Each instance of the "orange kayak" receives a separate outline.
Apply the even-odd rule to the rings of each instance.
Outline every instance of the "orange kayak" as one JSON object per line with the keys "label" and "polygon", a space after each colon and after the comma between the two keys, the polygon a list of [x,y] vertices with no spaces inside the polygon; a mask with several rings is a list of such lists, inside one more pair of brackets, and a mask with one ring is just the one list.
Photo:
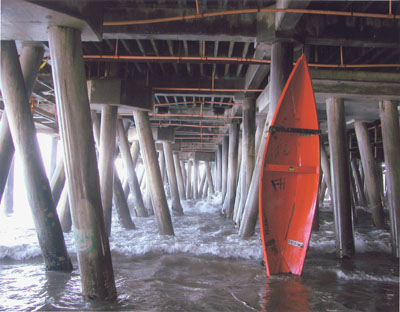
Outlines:
{"label": "orange kayak", "polygon": [[259,201],[259,215],[261,236],[267,275],[281,273],[301,274],[311,232],[317,198],[319,179],[320,165],[319,130],[314,95],[307,64],[303,54],[297,62],[286,84],[279,101],[275,114],[271,123],[264,153],[260,180]]}

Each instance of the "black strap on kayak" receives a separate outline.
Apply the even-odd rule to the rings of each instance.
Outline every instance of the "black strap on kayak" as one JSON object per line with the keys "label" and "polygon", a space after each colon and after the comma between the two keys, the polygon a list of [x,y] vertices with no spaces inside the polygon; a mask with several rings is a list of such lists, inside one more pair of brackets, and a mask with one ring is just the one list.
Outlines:
{"label": "black strap on kayak", "polygon": [[287,127],[279,126],[270,126],[268,131],[272,133],[277,132],[296,133],[298,133],[302,135],[320,135],[321,133],[321,131],[316,129],[312,129],[296,128]]}

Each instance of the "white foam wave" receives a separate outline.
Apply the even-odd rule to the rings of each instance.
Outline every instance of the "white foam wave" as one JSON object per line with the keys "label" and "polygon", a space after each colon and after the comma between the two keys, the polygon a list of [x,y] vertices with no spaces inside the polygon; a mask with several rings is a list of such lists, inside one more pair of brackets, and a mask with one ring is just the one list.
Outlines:
{"label": "white foam wave", "polygon": [[353,272],[344,272],[340,270],[336,270],[335,272],[338,278],[341,279],[348,280],[369,281],[386,282],[393,283],[397,283],[399,282],[399,278],[394,276],[376,276],[362,272],[357,271]]}

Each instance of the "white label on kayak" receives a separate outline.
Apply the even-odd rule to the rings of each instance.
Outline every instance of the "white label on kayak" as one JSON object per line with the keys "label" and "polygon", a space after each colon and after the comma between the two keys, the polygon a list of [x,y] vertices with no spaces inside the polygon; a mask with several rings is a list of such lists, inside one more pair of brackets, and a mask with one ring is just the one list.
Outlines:
{"label": "white label on kayak", "polygon": [[301,248],[305,247],[304,246],[304,243],[298,241],[292,240],[288,240],[288,244]]}

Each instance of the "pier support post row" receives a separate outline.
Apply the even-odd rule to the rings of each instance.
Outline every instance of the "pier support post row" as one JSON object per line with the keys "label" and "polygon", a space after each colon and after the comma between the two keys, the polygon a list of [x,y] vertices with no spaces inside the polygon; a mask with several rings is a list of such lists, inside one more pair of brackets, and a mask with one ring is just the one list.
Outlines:
{"label": "pier support post row", "polygon": [[102,109],[100,129],[99,165],[100,182],[100,186],[103,210],[105,221],[106,231],[109,236],[111,234],[112,212],[113,189],[114,183],[114,167],[115,157],[116,135],[116,125],[118,109],[118,106],[105,105]]}
{"label": "pier support post row", "polygon": [[336,255],[340,258],[349,258],[353,256],[354,252],[354,243],[352,217],[350,185],[349,176],[349,162],[344,111],[344,104],[343,99],[337,98],[328,98],[326,102],[328,126],[328,132],[330,151],[330,158],[332,178],[332,185],[333,205],[336,239]]}
{"label": "pier support post row", "polygon": [[146,172],[146,176],[148,179],[146,182],[147,187],[150,187],[153,207],[157,222],[160,235],[174,235],[173,227],[162,180],[160,168],[158,164],[157,156],[153,137],[147,112],[136,109],[135,108],[133,113],[136,127],[139,139],[140,149]]}
{"label": "pier support post row", "polygon": [[382,133],[386,171],[386,178],[388,185],[389,208],[391,232],[392,254],[398,258],[400,257],[399,235],[400,213],[400,168],[399,164],[400,146],[400,135],[398,111],[397,109],[398,103],[386,100],[379,103]]}
{"label": "pier support post row", "polygon": [[179,193],[178,189],[178,185],[173,157],[171,142],[163,141],[163,147],[166,164],[169,184],[172,201],[172,211],[175,216],[183,216],[183,210],[181,205]]}
{"label": "pier support post row", "polygon": [[119,145],[125,168],[126,168],[127,177],[130,190],[133,196],[134,204],[136,213],[138,217],[148,217],[147,211],[144,205],[143,198],[141,192],[140,187],[136,173],[134,164],[131,155],[129,147],[129,143],[126,135],[122,119],[118,119],[117,124],[117,128],[119,140]]}
{"label": "pier support post row", "polygon": [[[12,137],[17,151],[22,160],[23,169],[28,198],[37,233],[39,243],[47,269],[52,270],[68,271],[72,270],[72,265],[67,252],[59,220],[56,211],[49,184],[41,156],[34,123],[30,107],[22,71],[14,41],[1,41],[1,89]],[[26,62],[33,68],[29,72],[37,71],[43,54],[43,48],[36,46],[25,46],[21,55],[21,63]]]}
{"label": "pier support post row", "polygon": [[61,138],[63,143],[66,178],[70,198],[72,219],[83,293],[85,297],[92,299],[113,300],[116,296],[116,291],[108,238],[106,232],[102,207],[98,169],[92,127],[84,65],[83,61],[80,31],[69,27],[57,26],[50,26],[48,32],[53,76],[56,96]]}
{"label": "pier support post row", "polygon": [[228,170],[227,193],[223,209],[228,219],[232,219],[236,194],[235,194],[237,178],[238,153],[239,133],[239,123],[235,120],[231,122],[229,130],[229,153]]}
{"label": "pier support post row", "polygon": [[[13,158],[15,150],[8,121],[6,110],[4,110],[2,116],[0,123],[0,196],[0,203],[1,201]],[[30,98],[38,73],[42,55],[43,55],[43,49],[34,44],[24,43],[21,53],[20,64],[28,100]]]}
{"label": "pier support post row", "polygon": [[367,124],[364,122],[356,121],[354,125],[359,149],[363,168],[365,177],[365,185],[367,192],[368,203],[371,210],[373,222],[375,226],[379,229],[384,229],[385,227],[384,215],[381,197],[379,189],[379,178],[377,173],[375,161],[370,143],[370,138],[368,133]]}
{"label": "pier support post row", "polygon": [[185,190],[184,181],[183,177],[180,163],[179,158],[179,154],[178,152],[173,154],[174,163],[176,174],[178,186],[179,193],[180,199],[185,200],[186,200],[186,195]]}
{"label": "pier support post row", "polygon": [[275,113],[282,92],[293,66],[293,45],[290,43],[278,42],[271,45],[272,47],[270,77],[270,100],[268,116],[265,122],[262,132],[256,160],[252,177],[244,209],[243,219],[240,225],[239,235],[243,238],[248,237],[254,234],[258,216],[259,192],[259,183],[261,171],[262,160],[263,156],[270,123]]}
{"label": "pier support post row", "polygon": [[[212,177],[211,169],[209,161],[205,161],[204,163],[205,165],[205,172],[208,184],[210,194],[214,194],[215,192],[215,190]],[[204,194],[203,195],[204,197]]]}

